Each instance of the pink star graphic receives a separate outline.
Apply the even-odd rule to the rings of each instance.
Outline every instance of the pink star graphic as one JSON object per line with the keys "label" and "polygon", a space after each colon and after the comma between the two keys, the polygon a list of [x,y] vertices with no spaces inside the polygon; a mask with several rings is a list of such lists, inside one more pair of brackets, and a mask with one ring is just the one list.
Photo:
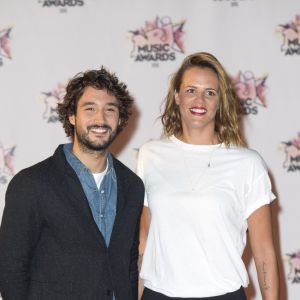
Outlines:
{"label": "pink star graphic", "polygon": [[14,153],[16,146],[14,146],[10,148],[4,149],[0,144],[0,174],[5,173],[3,174],[14,175],[14,168],[13,163]]}
{"label": "pink star graphic", "polygon": [[10,59],[12,58],[11,53],[10,44],[9,46],[10,37],[10,33],[12,28],[5,28],[7,29],[0,30],[0,55],[4,56],[5,57]]}

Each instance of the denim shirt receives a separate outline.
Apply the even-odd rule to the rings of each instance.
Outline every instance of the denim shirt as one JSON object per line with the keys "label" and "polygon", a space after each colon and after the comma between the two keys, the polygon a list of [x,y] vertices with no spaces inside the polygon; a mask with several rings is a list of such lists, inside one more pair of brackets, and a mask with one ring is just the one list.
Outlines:
{"label": "denim shirt", "polygon": [[103,236],[108,247],[112,231],[116,213],[117,193],[117,181],[115,171],[113,167],[113,161],[110,152],[108,155],[108,166],[107,171],[102,181],[99,190],[97,186],[92,173],[72,152],[72,144],[65,144],[63,148],[67,160],[76,173],[81,183],[90,207],[94,220]]}

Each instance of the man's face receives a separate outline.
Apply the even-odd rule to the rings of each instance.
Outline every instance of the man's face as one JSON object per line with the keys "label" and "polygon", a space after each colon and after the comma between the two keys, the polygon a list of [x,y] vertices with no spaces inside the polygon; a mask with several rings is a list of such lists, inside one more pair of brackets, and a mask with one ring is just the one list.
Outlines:
{"label": "man's face", "polygon": [[77,147],[86,152],[95,151],[103,151],[109,146],[116,136],[119,123],[119,106],[118,101],[115,96],[108,94],[106,90],[100,90],[89,86],[85,90],[83,94],[80,98],[77,104],[77,110],[76,115],[71,115],[69,118],[70,123],[74,126],[74,146]]}

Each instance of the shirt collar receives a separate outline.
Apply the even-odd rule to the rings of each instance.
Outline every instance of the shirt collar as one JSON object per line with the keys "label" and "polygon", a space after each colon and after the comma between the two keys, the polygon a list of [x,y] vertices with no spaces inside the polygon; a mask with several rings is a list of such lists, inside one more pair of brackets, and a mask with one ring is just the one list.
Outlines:
{"label": "shirt collar", "polygon": [[[73,154],[72,149],[73,144],[71,143],[66,143],[68,144],[64,144],[63,149],[65,155],[68,162],[78,175],[79,175],[83,172],[91,172],[77,157]],[[111,153],[108,153],[107,158],[108,166],[106,175],[107,174],[113,169],[113,159]]]}

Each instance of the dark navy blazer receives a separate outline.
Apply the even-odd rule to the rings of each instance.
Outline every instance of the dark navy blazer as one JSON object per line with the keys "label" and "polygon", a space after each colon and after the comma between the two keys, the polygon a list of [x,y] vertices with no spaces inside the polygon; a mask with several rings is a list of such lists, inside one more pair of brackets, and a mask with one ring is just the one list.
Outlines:
{"label": "dark navy blazer", "polygon": [[144,188],[142,181],[129,169],[114,157],[113,162],[117,178],[118,186],[117,212],[108,249],[103,238],[94,221],[85,195],[77,175],[67,162],[61,144],[55,152],[53,156],[33,166],[21,171],[11,180],[6,193],[6,202],[0,230],[0,291],[4,300],[34,299],[45,300],[93,300],[112,299],[113,290],[117,300],[137,300],[138,273],[137,266],[139,221],[143,204]]}

